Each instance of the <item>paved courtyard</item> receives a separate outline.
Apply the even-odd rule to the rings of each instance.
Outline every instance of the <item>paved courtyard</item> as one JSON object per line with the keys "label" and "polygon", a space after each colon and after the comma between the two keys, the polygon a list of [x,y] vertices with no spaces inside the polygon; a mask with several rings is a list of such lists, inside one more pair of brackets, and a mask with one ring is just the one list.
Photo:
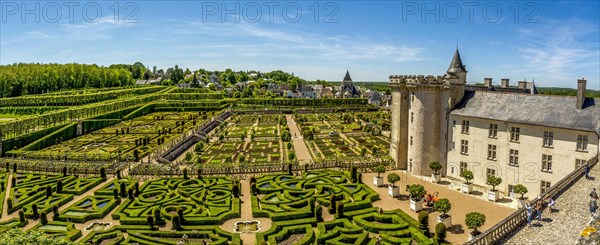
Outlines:
{"label": "paved courtyard", "polygon": [[[384,183],[387,183],[387,175],[391,173],[396,173],[401,176],[401,180],[396,184],[400,186],[400,197],[394,198],[388,196],[388,187],[377,187],[373,186],[373,177],[377,175],[376,173],[364,173],[362,181],[368,185],[380,194],[380,200],[373,203],[374,206],[380,207],[384,210],[389,210],[400,209],[414,218],[417,219],[418,214],[410,210],[409,205],[408,193],[405,190],[405,186],[409,184],[420,184],[424,186],[428,193],[439,192],[439,198],[448,198],[452,204],[452,208],[449,213],[452,217],[453,227],[447,232],[447,240],[454,244],[464,244],[468,239],[468,229],[464,224],[465,215],[470,212],[479,212],[486,215],[486,220],[485,224],[480,230],[484,231],[514,212],[515,210],[504,205],[483,200],[477,196],[464,194],[448,187],[449,185],[436,184],[421,178],[406,174],[404,171],[390,171],[382,175],[384,178]],[[429,227],[432,232],[437,222],[437,216],[439,212],[429,210]]]}

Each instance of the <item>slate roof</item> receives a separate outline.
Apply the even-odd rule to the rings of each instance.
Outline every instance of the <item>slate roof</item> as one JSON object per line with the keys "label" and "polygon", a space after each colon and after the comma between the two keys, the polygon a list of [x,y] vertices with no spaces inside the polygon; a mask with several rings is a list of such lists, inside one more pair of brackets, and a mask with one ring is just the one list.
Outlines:
{"label": "slate roof", "polygon": [[448,74],[455,74],[458,72],[466,72],[465,66],[464,66],[460,57],[459,51],[457,47],[453,59],[447,71]]}
{"label": "slate roof", "polygon": [[466,91],[465,95],[461,101],[450,114],[455,115],[483,118],[502,121],[568,129],[595,132],[600,136],[600,98],[586,98],[583,110],[576,109],[576,97],[540,95],[533,95],[521,93],[508,93],[477,91]]}

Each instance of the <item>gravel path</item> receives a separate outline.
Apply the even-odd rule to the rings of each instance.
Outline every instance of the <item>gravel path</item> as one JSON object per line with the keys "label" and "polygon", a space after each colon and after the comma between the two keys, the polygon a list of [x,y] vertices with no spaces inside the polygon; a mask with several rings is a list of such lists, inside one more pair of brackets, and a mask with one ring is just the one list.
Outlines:
{"label": "gravel path", "polygon": [[292,138],[293,147],[296,153],[296,159],[301,163],[307,163],[311,162],[311,156],[309,151],[304,141],[301,133],[299,128],[292,115],[286,115],[287,122]]}
{"label": "gravel path", "polygon": [[553,213],[546,211],[542,214],[542,221],[532,221],[532,227],[525,226],[508,239],[505,244],[575,244],[581,231],[587,226],[591,219],[591,215],[588,210],[589,200],[589,192],[595,187],[600,189],[600,168],[596,166],[590,170],[590,176],[596,179],[588,180],[583,177],[576,182],[561,195],[556,200],[556,207],[557,211]]}

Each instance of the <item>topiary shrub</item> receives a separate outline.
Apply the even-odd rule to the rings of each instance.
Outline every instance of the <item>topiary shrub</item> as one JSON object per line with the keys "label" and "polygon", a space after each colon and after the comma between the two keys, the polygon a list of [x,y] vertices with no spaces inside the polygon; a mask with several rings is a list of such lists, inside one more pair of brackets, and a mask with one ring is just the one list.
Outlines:
{"label": "topiary shrub", "polygon": [[57,193],[61,193],[63,190],[63,184],[62,180],[58,180],[57,183]]}
{"label": "topiary shrub", "polygon": [[476,212],[471,212],[466,214],[465,219],[465,223],[468,228],[474,230],[470,233],[475,236],[479,234],[480,233],[477,229],[485,224],[486,219],[486,215]]}
{"label": "topiary shrub", "polygon": [[172,224],[172,229],[177,230],[181,230],[181,228],[182,228],[180,223],[180,219],[178,215],[172,216],[172,220],[171,218]]}
{"label": "topiary shrub", "polygon": [[122,171],[118,170],[116,172],[116,177],[117,179],[121,179],[121,172]]}
{"label": "topiary shrub", "polygon": [[501,184],[502,183],[502,179],[500,177],[492,176],[494,175],[487,177],[486,184],[493,186],[492,187],[492,191],[496,191],[495,187]]}
{"label": "topiary shrub", "polygon": [[469,170],[465,170],[460,173],[460,177],[464,178],[466,184],[470,184],[474,177],[473,174],[473,172]]}
{"label": "topiary shrub", "polygon": [[353,166],[350,168],[351,176],[352,183],[357,183],[358,181],[357,170],[356,166]]}
{"label": "topiary shrub", "polygon": [[[20,222],[25,222],[25,215],[23,210],[19,210],[19,211],[18,213]],[[9,200],[10,202],[10,199]]]}
{"label": "topiary shrub", "polygon": [[46,197],[48,198],[52,196],[52,189],[50,185],[48,185],[48,187],[47,185],[45,189],[46,191]]}
{"label": "topiary shrub", "polygon": [[518,184],[514,186],[514,192],[519,194],[521,195],[519,199],[524,200],[524,195],[528,193],[528,191],[527,187],[521,184]]}
{"label": "topiary shrub", "polygon": [[330,198],[329,213],[331,214],[335,214],[336,212],[336,197],[333,193],[332,195],[331,193]]}
{"label": "topiary shrub", "polygon": [[258,194],[258,190],[256,186],[256,183],[251,183],[251,191],[253,195],[257,195]]}
{"label": "topiary shrub", "polygon": [[67,176],[67,167],[63,167],[62,171],[63,175],[63,176]]}
{"label": "topiary shrub", "polygon": [[7,207],[8,209],[12,209],[13,207],[13,203],[12,199],[8,199],[7,202]]}
{"label": "topiary shrub", "polygon": [[16,174],[17,172],[17,165],[15,162],[13,165],[13,174]]}
{"label": "topiary shrub", "polygon": [[127,191],[128,197],[131,201],[132,200],[135,198],[134,195],[134,190],[131,188],[130,187]]}
{"label": "topiary shrub", "polygon": [[179,219],[179,223],[182,224],[184,223],[184,215],[183,211],[185,211],[181,208],[178,208],[177,211],[177,216]]}
{"label": "topiary shrub", "polygon": [[52,209],[53,215],[53,219],[56,220],[59,216],[59,209],[57,205],[53,205]]}
{"label": "topiary shrub", "polygon": [[429,223],[428,212],[424,210],[420,211],[418,216],[419,228],[424,235],[428,237],[430,236],[429,228],[428,225]]}
{"label": "topiary shrub", "polygon": [[156,222],[161,222],[162,219],[161,216],[160,208],[159,207],[155,207],[153,210],[154,220]]}
{"label": "topiary shrub", "polygon": [[438,175],[441,173],[439,172],[442,168],[442,166],[439,162],[435,161],[436,162],[432,162],[429,164],[429,168],[434,172],[434,175]]}
{"label": "topiary shrub", "polygon": [[116,188],[114,189],[113,190],[113,195],[115,199],[119,199],[119,192]]}
{"label": "topiary shrub", "polygon": [[357,183],[362,183],[362,173],[359,172],[357,175]]}
{"label": "topiary shrub", "polygon": [[395,184],[396,182],[400,180],[400,176],[398,174],[394,173],[390,173],[387,177],[389,183],[390,182],[392,185],[392,187],[396,187]]}
{"label": "topiary shrub", "polygon": [[338,204],[337,202],[336,213],[336,218],[340,219],[343,218],[344,218],[343,207],[344,209],[344,203],[340,202]]}
{"label": "topiary shrub", "polygon": [[120,193],[121,197],[125,198],[126,196],[127,198],[127,192],[125,183],[121,182],[120,185]]}
{"label": "topiary shrub", "polygon": [[100,170],[100,177],[105,180],[107,178],[106,173],[106,171],[104,167],[103,166]]}
{"label": "topiary shrub", "polygon": [[154,227],[154,220],[153,216],[149,215],[148,215],[146,220],[150,228],[153,229]]}
{"label": "topiary shrub", "polygon": [[451,204],[449,200],[450,199],[444,198],[434,202],[434,209],[442,213],[441,217],[446,218],[448,217],[447,213],[451,210]]}
{"label": "topiary shrub", "polygon": [[315,212],[314,210],[315,218],[316,218],[318,222],[322,222],[323,221],[322,210],[322,206],[319,205],[315,207]]}
{"label": "topiary shrub", "polygon": [[32,211],[33,218],[36,219],[39,217],[38,208],[37,204],[33,203],[31,207]]}
{"label": "topiary shrub", "polygon": [[238,196],[239,198],[239,184],[238,184],[234,182],[232,186],[232,195],[237,198]]}
{"label": "topiary shrub", "polygon": [[426,193],[426,191],[423,185],[418,184],[408,185],[408,190],[410,194],[410,198],[415,201],[418,201],[422,199],[422,198]]}
{"label": "topiary shrub", "polygon": [[[199,169],[197,171],[197,178],[200,179],[202,178],[202,171],[203,170]],[[198,159],[201,159],[199,156]]]}
{"label": "topiary shrub", "polygon": [[309,206],[309,209],[311,213],[314,213],[315,207],[315,202],[316,202],[314,198],[315,197],[311,197],[308,202]]}
{"label": "topiary shrub", "polygon": [[189,169],[185,168],[183,170],[183,178],[187,180],[188,178],[188,170]]}
{"label": "topiary shrub", "polygon": [[139,196],[140,192],[139,187],[139,183],[137,182],[135,182],[134,187],[134,196],[137,196],[135,197]]}
{"label": "topiary shrub", "polygon": [[42,225],[46,225],[48,222],[47,216],[46,212],[42,211],[40,215],[40,222]]}
{"label": "topiary shrub", "polygon": [[438,223],[435,227],[435,240],[436,240],[438,244],[442,244],[444,241],[446,237],[446,232],[447,228],[444,223]]}
{"label": "topiary shrub", "polygon": [[377,174],[377,176],[378,178],[382,176],[379,176],[383,173],[385,173],[385,167],[382,165],[377,165],[379,166],[375,167],[375,169],[374,169]]}
{"label": "topiary shrub", "polygon": [[17,179],[14,175],[11,180],[11,184],[13,188],[14,187],[17,185]]}

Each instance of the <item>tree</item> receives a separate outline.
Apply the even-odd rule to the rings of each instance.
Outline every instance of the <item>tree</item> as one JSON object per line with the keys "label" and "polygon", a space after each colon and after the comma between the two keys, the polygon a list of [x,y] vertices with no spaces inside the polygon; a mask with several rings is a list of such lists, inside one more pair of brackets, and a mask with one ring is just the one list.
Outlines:
{"label": "tree", "polygon": [[439,172],[442,168],[442,166],[439,162],[435,161],[436,162],[431,162],[429,165],[430,169],[435,172],[434,173],[435,175],[439,175],[441,173]]}
{"label": "tree", "polygon": [[294,152],[293,151],[289,151],[288,154],[288,159],[291,161],[293,161],[295,158],[296,157]]}
{"label": "tree", "polygon": [[486,183],[487,184],[492,186],[492,191],[496,191],[495,188],[497,186],[501,184],[502,180],[500,177],[497,177],[492,175],[487,178]]}
{"label": "tree", "polygon": [[135,161],[139,161],[140,160],[139,157],[139,150],[136,148],[135,150],[134,148],[133,155]]}
{"label": "tree", "polygon": [[238,196],[239,198],[239,185],[235,183],[232,186],[232,195],[237,198]]}
{"label": "tree", "polygon": [[120,192],[122,198],[123,196],[123,198],[127,196],[127,192],[125,183],[121,182],[120,185]]}
{"label": "tree", "polygon": [[161,212],[159,207],[155,207],[153,210],[154,220],[156,222],[161,222],[162,218],[161,217]]}
{"label": "tree", "polygon": [[337,202],[336,213],[337,217],[335,217],[339,219],[344,218],[343,210],[344,208],[344,204],[343,202],[339,202],[338,204]]}
{"label": "tree", "polygon": [[410,194],[410,198],[416,201],[420,200],[426,193],[426,191],[423,185],[417,184],[412,184],[414,185],[409,185],[408,189]]}
{"label": "tree", "polygon": [[177,215],[179,218],[179,223],[182,224],[184,223],[184,215],[183,211],[184,212],[183,208],[178,208],[177,211]]}
{"label": "tree", "polygon": [[514,192],[519,194],[521,195],[520,199],[522,200],[524,199],[524,195],[528,193],[528,191],[527,187],[521,184],[518,184],[514,186]]}
{"label": "tree", "polygon": [[183,178],[187,180],[188,178],[188,170],[189,169],[185,168],[183,170]]}
{"label": "tree", "polygon": [[179,215],[175,215],[171,217],[172,225],[172,229],[177,230],[181,230],[180,218]]}
{"label": "tree", "polygon": [[391,173],[387,176],[388,182],[392,183],[392,187],[396,187],[395,184],[396,182],[400,180],[400,176],[397,174],[395,173]]}
{"label": "tree", "polygon": [[473,172],[469,170],[465,170],[460,173],[460,177],[464,178],[466,182],[466,184],[470,184],[470,181],[474,180],[473,179]]}
{"label": "tree", "polygon": [[362,147],[360,153],[360,154],[363,158],[366,154],[367,152],[367,149],[364,147]]}
{"label": "tree", "polygon": [[429,237],[430,235],[428,224],[429,224],[428,212],[424,210],[423,210],[418,213],[419,228],[420,230],[425,236]]}
{"label": "tree", "polygon": [[434,208],[435,210],[441,212],[446,218],[447,212],[449,212],[451,209],[451,204],[448,198],[443,198],[435,202],[434,203]]}
{"label": "tree", "polygon": [[379,175],[377,175],[378,178],[382,176],[379,176],[383,173],[385,173],[385,167],[383,165],[379,165],[375,168],[375,172]]}
{"label": "tree", "polygon": [[466,225],[469,229],[473,229],[473,234],[477,235],[479,233],[477,229],[484,225],[486,220],[486,216],[483,214],[476,212],[471,212],[466,214],[465,219],[465,223]]}
{"label": "tree", "polygon": [[26,218],[25,220],[25,215],[23,210],[19,210],[18,213],[19,217],[19,221],[22,223],[23,222],[25,222]]}
{"label": "tree", "polygon": [[55,205],[57,204],[53,205],[52,209],[53,215],[53,219],[56,220],[59,216],[59,210],[57,205]]}
{"label": "tree", "polygon": [[371,150],[373,156],[374,156],[376,155],[378,151],[378,147],[374,145],[371,147]]}
{"label": "tree", "polygon": [[203,146],[204,146],[203,142],[200,142],[196,144],[195,147],[195,152],[197,153],[201,153],[203,150]]}

